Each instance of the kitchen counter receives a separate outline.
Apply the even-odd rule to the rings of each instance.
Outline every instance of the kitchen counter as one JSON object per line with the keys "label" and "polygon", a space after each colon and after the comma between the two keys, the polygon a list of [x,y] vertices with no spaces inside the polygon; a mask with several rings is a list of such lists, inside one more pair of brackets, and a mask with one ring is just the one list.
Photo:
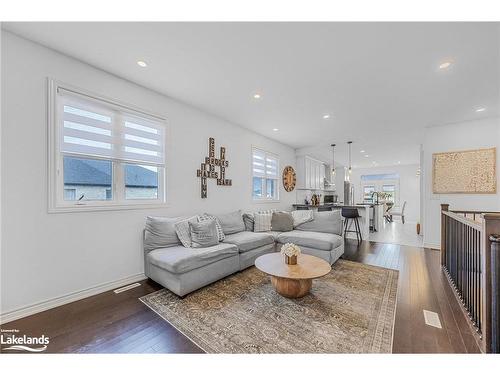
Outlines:
{"label": "kitchen counter", "polygon": [[364,208],[368,207],[372,208],[375,206],[379,206],[384,204],[363,204],[345,205],[341,203],[326,203],[328,204],[313,205],[299,204],[295,204],[291,205],[295,208],[298,207],[306,207],[310,209],[312,209],[320,207],[324,207],[343,208]]}

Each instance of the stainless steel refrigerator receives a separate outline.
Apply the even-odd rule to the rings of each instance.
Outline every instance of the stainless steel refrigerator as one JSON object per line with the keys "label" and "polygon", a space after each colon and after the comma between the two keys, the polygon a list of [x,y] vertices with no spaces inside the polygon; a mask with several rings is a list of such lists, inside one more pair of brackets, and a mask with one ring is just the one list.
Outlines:
{"label": "stainless steel refrigerator", "polygon": [[344,181],[344,205],[354,205],[354,188],[353,184],[349,181]]}

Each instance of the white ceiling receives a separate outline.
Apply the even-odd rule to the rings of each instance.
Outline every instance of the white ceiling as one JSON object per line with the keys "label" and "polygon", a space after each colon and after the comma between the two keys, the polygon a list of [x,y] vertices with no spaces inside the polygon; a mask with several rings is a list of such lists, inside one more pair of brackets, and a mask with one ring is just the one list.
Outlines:
{"label": "white ceiling", "polygon": [[[3,23],[4,28],[95,66],[217,115],[239,125],[297,148],[305,148],[318,157],[330,158],[329,143],[343,144],[348,140],[353,140],[353,163],[360,167],[373,165],[373,160],[382,165],[419,163],[418,147],[425,127],[499,115],[500,50],[500,23]],[[439,63],[448,60],[455,62],[446,70],[438,70]],[[338,149],[340,162],[346,162],[343,146]],[[135,63],[139,60],[147,61],[149,67],[141,68]],[[371,158],[362,157],[359,149],[366,149]],[[252,98],[256,91],[263,96],[259,101]],[[475,112],[478,105],[488,109],[480,113]],[[332,114],[328,121],[321,118],[324,113]]]}

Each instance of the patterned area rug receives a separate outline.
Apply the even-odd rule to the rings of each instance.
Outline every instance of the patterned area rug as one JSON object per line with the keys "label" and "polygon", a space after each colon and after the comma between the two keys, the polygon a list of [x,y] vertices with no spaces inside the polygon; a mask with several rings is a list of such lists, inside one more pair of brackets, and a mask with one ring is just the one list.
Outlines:
{"label": "patterned area rug", "polygon": [[398,271],[343,260],[339,260],[334,265],[331,272],[324,277],[315,280],[310,294],[299,299],[288,299],[277,294],[271,284],[269,277],[253,267],[235,274],[190,294],[183,299],[164,289],[142,297],[141,301],[174,326],[207,353],[391,353],[398,278]]}

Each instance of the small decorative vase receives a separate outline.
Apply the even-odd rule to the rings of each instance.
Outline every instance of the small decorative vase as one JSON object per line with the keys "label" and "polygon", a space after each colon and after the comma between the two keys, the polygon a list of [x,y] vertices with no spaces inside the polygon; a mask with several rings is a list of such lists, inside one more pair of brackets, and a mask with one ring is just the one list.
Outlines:
{"label": "small decorative vase", "polygon": [[296,265],[297,263],[297,257],[296,255],[290,256],[285,255],[285,264],[290,265]]}

